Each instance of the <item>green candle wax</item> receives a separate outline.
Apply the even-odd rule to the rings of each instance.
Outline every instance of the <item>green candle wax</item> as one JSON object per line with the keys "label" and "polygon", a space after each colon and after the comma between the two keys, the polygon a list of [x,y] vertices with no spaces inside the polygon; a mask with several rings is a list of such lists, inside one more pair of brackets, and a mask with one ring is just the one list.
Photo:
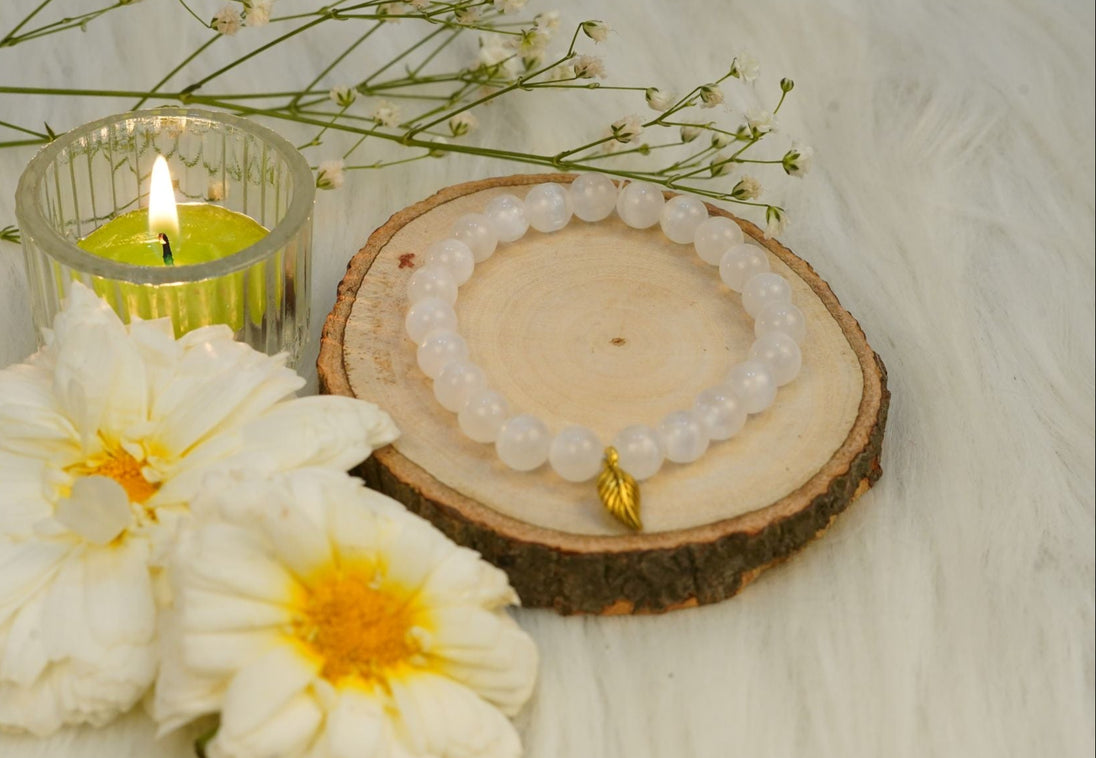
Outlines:
{"label": "green candle wax", "polygon": [[[259,326],[265,312],[267,296],[281,297],[283,286],[278,268],[281,253],[275,255],[273,272],[267,272],[267,261],[257,263],[245,270],[210,279],[189,282],[180,271],[181,282],[157,285],[145,285],[96,277],[92,285],[119,313],[147,319],[171,317],[177,336],[199,327],[211,324],[228,324],[236,333],[243,329],[246,319]],[[177,206],[180,231],[169,237],[175,268],[211,261],[229,256],[257,242],[269,233],[266,229],[248,216],[210,204],[182,204]],[[155,234],[150,232],[148,210],[140,210],[124,214],[108,222],[77,243],[84,250],[112,261],[139,266],[164,266],[163,249]],[[273,273],[274,280],[268,289],[267,273]]]}
{"label": "green candle wax", "polygon": [[[252,245],[268,233],[266,229],[249,217],[215,205],[203,204],[182,204],[178,206],[180,234],[169,238],[176,266],[206,262],[225,257]],[[149,218],[146,209],[130,212],[113,219],[94,231],[78,243],[81,248],[109,260],[136,265],[154,266],[163,265],[162,248],[155,235],[149,231]]]}

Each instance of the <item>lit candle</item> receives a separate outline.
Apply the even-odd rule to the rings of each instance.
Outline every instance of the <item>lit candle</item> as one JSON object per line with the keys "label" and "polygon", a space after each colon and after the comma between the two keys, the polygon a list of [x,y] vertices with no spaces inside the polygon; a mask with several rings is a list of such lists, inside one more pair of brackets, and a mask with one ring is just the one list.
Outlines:
{"label": "lit candle", "polygon": [[209,324],[227,324],[241,341],[271,354],[285,350],[295,362],[308,334],[312,205],[316,186],[307,162],[288,141],[262,126],[230,114],[193,108],[161,108],[112,116],[78,127],[50,142],[29,164],[16,191],[16,209],[20,224],[34,324],[42,340],[74,280],[93,287],[124,320],[170,318],[177,336]]}
{"label": "lit candle", "polygon": [[136,265],[163,265],[163,247],[157,236],[162,233],[168,238],[175,265],[194,264],[223,258],[247,247],[266,236],[267,230],[248,216],[211,204],[176,204],[169,167],[163,156],[157,156],[151,173],[148,210],[133,211],[114,218],[78,242],[81,248],[114,261]]}
{"label": "lit candle", "polygon": [[[112,219],[78,242],[82,249],[113,261],[139,266],[190,265],[224,258],[253,244],[267,235],[268,231],[248,216],[209,203],[176,204],[169,166],[164,156],[157,155],[151,172],[148,209],[132,211]],[[138,311],[164,312],[164,303],[155,308],[148,298],[171,296],[176,304],[166,306],[177,315],[183,330],[191,324],[226,323],[236,330],[242,327],[244,308],[243,276],[230,275],[227,282],[201,282],[185,285],[185,292],[163,290],[159,293],[122,286],[123,297],[143,297],[147,302],[135,303]],[[251,313],[256,320],[262,317],[265,294],[262,276],[251,276],[246,285]],[[95,286],[98,293],[110,300],[113,287]]]}

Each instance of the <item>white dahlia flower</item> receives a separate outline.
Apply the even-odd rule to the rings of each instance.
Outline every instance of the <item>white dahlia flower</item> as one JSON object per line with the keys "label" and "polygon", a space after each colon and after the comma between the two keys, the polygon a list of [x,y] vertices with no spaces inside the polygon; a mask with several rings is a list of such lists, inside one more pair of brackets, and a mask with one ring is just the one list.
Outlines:
{"label": "white dahlia flower", "polygon": [[228,327],[204,327],[175,340],[168,320],[135,322],[127,327],[91,290],[75,285],[43,348],[26,362],[0,370],[0,727],[45,735],[66,724],[102,724],[131,707],[150,686],[156,671],[156,600],[158,570],[178,524],[189,517],[189,506],[211,473],[224,470],[238,476],[264,476],[302,466],[327,466],[344,471],[398,435],[390,417],[370,404],[343,397],[288,398],[304,381],[284,365],[284,356],[269,357],[233,340]]}
{"label": "white dahlia flower", "polygon": [[209,758],[457,758],[512,758],[521,754],[519,739],[509,719],[531,695],[538,660],[534,643],[507,614],[505,606],[518,601],[504,574],[383,495],[338,471],[301,469],[261,481],[227,481],[206,490],[191,525],[183,532],[170,569],[174,601],[152,710],[164,733],[207,713],[220,712],[220,727],[207,748]]}

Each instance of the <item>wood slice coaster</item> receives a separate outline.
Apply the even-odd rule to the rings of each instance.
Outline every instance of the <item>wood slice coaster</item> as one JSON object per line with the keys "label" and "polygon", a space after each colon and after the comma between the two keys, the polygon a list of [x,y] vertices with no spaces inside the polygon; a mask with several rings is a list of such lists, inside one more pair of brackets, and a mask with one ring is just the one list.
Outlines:
{"label": "wood slice coaster", "polygon": [[[767,249],[773,270],[785,276],[808,323],[801,374],[779,391],[774,406],[750,419],[732,440],[713,443],[699,461],[683,465],[665,463],[659,473],[642,483],[644,532],[630,533],[606,513],[591,482],[572,485],[547,467],[525,473],[511,471],[497,459],[493,446],[471,442],[433,397],[431,381],[417,367],[414,345],[404,334],[406,284],[430,243],[445,237],[459,215],[482,211],[492,197],[547,181],[568,183],[574,176],[554,174],[505,177],[453,186],[394,215],[351,261],[324,329],[318,367],[322,391],[368,399],[390,412],[402,432],[396,443],[375,452],[357,471],[369,485],[394,497],[507,572],[523,603],[568,614],[660,612],[729,598],[768,567],[804,546],[877,479],[889,396],[884,365],[869,346],[858,324],[809,265],[748,222],[735,218],[751,241]],[[742,310],[740,296],[724,287],[715,268],[698,259],[691,246],[672,243],[656,227],[635,231],[614,216],[592,225],[577,219],[551,235],[531,230],[517,243],[502,244],[461,289],[456,313],[473,358],[515,412],[534,413],[555,432],[567,424],[585,424],[606,442],[629,423],[656,424],[668,412],[691,407],[697,393],[722,381],[732,364],[744,357],[753,338],[752,320]],[[734,217],[709,205],[710,213]]]}

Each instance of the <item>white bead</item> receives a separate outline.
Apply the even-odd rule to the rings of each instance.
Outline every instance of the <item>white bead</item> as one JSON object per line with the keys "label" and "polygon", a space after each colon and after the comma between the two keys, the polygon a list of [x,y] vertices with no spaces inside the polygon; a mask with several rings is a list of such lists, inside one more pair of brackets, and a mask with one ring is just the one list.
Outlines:
{"label": "white bead", "polygon": [[448,270],[457,286],[463,285],[471,276],[474,270],[475,258],[470,248],[463,242],[455,238],[447,238],[433,243],[427,250],[424,256],[427,264],[440,266]]}
{"label": "white bead", "polygon": [[661,212],[665,202],[661,187],[649,182],[636,181],[628,184],[619,193],[616,206],[618,214],[625,224],[633,228],[642,229],[648,228],[659,221]]}
{"label": "white bead", "polygon": [[461,335],[453,331],[442,331],[434,330],[429,333],[417,350],[416,356],[419,367],[428,378],[435,379],[445,365],[455,360],[465,360],[469,354],[467,344]]}
{"label": "white bead", "polygon": [[712,216],[698,226],[695,233],[693,243],[699,257],[706,262],[713,265],[718,265],[723,255],[730,247],[744,243],[744,237],[740,227],[731,219],[721,216]]}
{"label": "white bead", "polygon": [[405,321],[405,329],[410,339],[417,344],[421,344],[431,331],[441,330],[455,331],[457,326],[457,319],[452,306],[444,301],[436,297],[429,297],[416,302],[409,308]]}
{"label": "white bead", "polygon": [[749,358],[760,361],[768,367],[777,386],[782,386],[794,380],[798,374],[802,363],[801,351],[793,338],[783,332],[771,332],[757,339],[751,346],[749,353]]}
{"label": "white bead", "polygon": [[694,410],[704,426],[711,440],[723,440],[731,438],[741,430],[747,418],[747,412],[745,406],[729,385],[723,384],[705,390],[698,395],[694,403]]}
{"label": "white bead", "polygon": [[667,415],[659,424],[658,433],[667,459],[676,463],[690,463],[700,458],[707,449],[710,440],[699,417],[691,411],[677,411]]}
{"label": "white bead", "polygon": [[499,241],[506,242],[513,242],[521,238],[526,232],[529,225],[525,213],[525,207],[523,202],[513,194],[505,194],[494,198],[487,205],[484,213],[490,221]]}
{"label": "white bead", "polygon": [[747,244],[742,244],[731,247],[724,252],[719,263],[719,271],[722,281],[731,289],[737,292],[741,292],[743,287],[748,280],[757,274],[769,271],[769,261],[764,252],[756,246]]}
{"label": "white bead", "polygon": [[572,215],[572,201],[566,189],[558,183],[550,182],[536,186],[528,192],[525,198],[525,214],[530,226],[541,232],[548,233],[560,230],[567,225]]}
{"label": "white bead", "polygon": [[501,428],[495,443],[497,456],[505,464],[516,471],[530,471],[542,465],[547,459],[550,440],[548,428],[539,418],[525,413],[508,419]]}
{"label": "white bead", "polygon": [[570,189],[574,215],[583,220],[589,222],[599,221],[608,217],[616,206],[618,189],[615,184],[607,176],[600,174],[583,174],[574,180]]}
{"label": "white bead", "polygon": [[620,431],[614,439],[612,445],[618,451],[620,467],[638,481],[654,476],[662,465],[664,454],[657,432],[651,427],[644,425],[632,425]]}
{"label": "white bead", "polygon": [[770,371],[766,365],[758,360],[748,359],[732,368],[728,375],[727,383],[731,389],[742,401],[748,414],[758,413],[766,409],[773,403],[776,393],[776,384]]}
{"label": "white bead", "polygon": [[548,460],[554,471],[563,479],[573,482],[581,482],[593,478],[601,469],[603,453],[603,447],[595,434],[584,426],[568,426],[563,429],[553,438],[549,447]]}
{"label": "white bead", "polygon": [[496,441],[499,431],[509,415],[509,406],[504,396],[495,390],[484,388],[472,393],[458,413],[458,424],[465,435],[476,442],[491,443]]}
{"label": "white bead", "polygon": [[755,319],[755,336],[760,337],[773,332],[780,332],[788,335],[800,345],[806,337],[806,329],[805,316],[798,307],[790,303],[769,305],[762,309]]}
{"label": "white bead", "polygon": [[475,261],[479,263],[491,257],[497,247],[498,237],[487,215],[476,213],[462,215],[454,224],[451,231],[453,237],[465,243],[472,250]]}
{"label": "white bead", "polygon": [[777,303],[782,304],[791,302],[791,291],[790,286],[784,277],[772,272],[764,272],[755,275],[746,282],[742,290],[742,303],[744,308],[750,316],[755,318],[766,305]]}
{"label": "white bead", "polygon": [[660,225],[664,234],[672,241],[681,244],[693,244],[695,233],[700,224],[708,218],[708,213],[704,203],[695,197],[684,195],[678,195],[667,201],[660,214]]}
{"label": "white bead", "polygon": [[416,271],[409,279],[407,292],[408,300],[412,304],[428,297],[436,297],[451,305],[455,304],[457,297],[457,284],[448,269],[438,264],[429,263]]}
{"label": "white bead", "polygon": [[473,394],[484,387],[486,383],[485,374],[481,368],[467,360],[454,360],[444,366],[434,381],[433,389],[435,397],[444,408],[453,412],[458,412]]}

